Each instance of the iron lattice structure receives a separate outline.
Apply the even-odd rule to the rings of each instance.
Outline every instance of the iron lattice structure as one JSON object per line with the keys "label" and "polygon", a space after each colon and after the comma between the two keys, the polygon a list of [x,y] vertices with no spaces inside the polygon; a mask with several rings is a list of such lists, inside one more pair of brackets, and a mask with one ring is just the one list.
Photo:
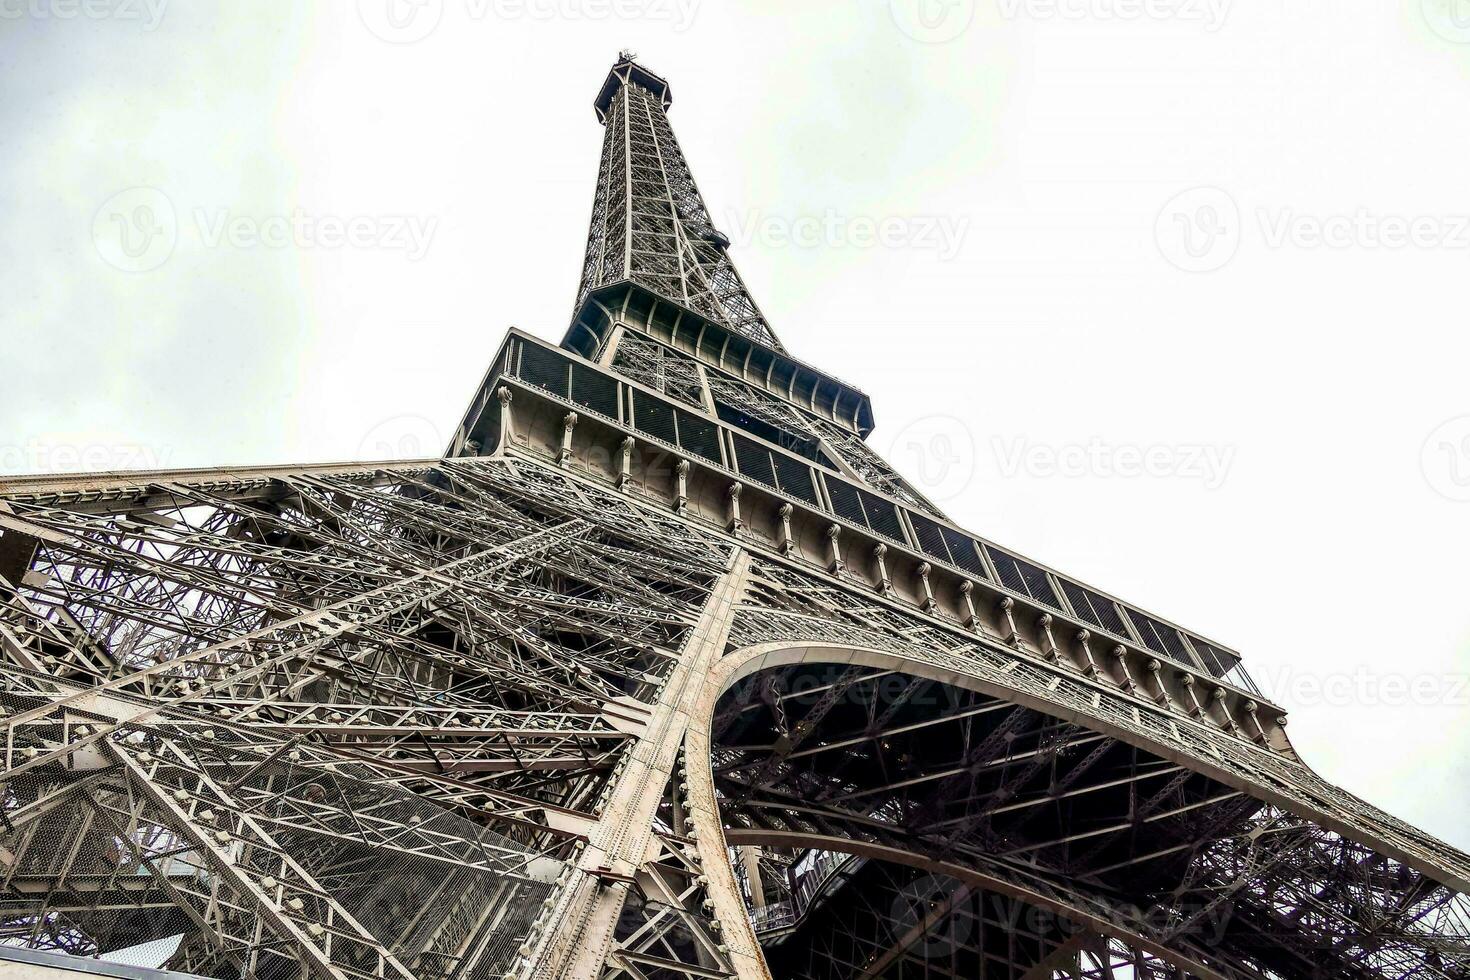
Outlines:
{"label": "iron lattice structure", "polygon": [[5,769],[0,828],[0,970],[21,950],[133,959],[218,978],[397,980],[942,977],[1033,978],[1461,978],[1470,977],[1470,859],[1320,779],[1294,753],[1280,708],[1256,692],[1233,650],[958,528],[864,444],[874,422],[864,393],[787,355],[736,273],[668,126],[668,84],[624,56],[596,100],[605,144],[577,310],[561,348],[512,330],[440,460],[21,479],[0,484],[0,639]]}

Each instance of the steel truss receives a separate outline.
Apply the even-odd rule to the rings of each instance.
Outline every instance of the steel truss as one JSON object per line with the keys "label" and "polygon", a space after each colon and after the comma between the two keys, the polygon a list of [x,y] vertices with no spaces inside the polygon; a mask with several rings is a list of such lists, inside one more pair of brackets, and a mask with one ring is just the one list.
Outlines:
{"label": "steel truss", "polygon": [[577,305],[599,286],[630,280],[722,323],[734,331],[777,351],[783,349],[727,254],[728,240],[716,229],[666,116],[668,90],[663,81],[625,57],[612,70],[617,83],[607,105],[598,105],[606,132]]}
{"label": "steel truss", "polygon": [[1470,858],[1327,783],[1298,760],[1274,708],[1231,679],[1236,655],[961,533],[864,444],[872,409],[862,392],[786,356],[735,270],[668,125],[669,86],[625,55],[597,99],[605,140],[577,314],[562,354],[519,338],[498,357],[444,460],[22,479],[0,485],[0,971],[9,945],[89,957],[145,946],[160,965],[209,977],[273,980],[656,980],[875,977],[1275,980],[1470,977]]}
{"label": "steel truss", "polygon": [[[1313,976],[1330,962],[1334,976],[1454,977],[1470,971],[1470,900],[1443,880],[1463,880],[1467,862],[1440,844],[1322,781],[1305,767],[1215,733],[1164,740],[1132,710],[1110,714],[1105,697],[1068,702],[1066,687],[1052,679],[1029,685],[1026,666],[1007,653],[987,671],[988,651],[892,613],[880,617],[858,596],[790,569],[763,562],[753,576],[755,600],[738,615],[732,642],[756,650],[798,646],[805,655],[793,664],[750,675],[732,689],[715,714],[714,766],[734,842],[865,850],[929,866],[936,862],[968,868],[1096,912],[1160,946],[1188,952],[1222,976]],[[1201,926],[1224,921],[1209,949],[1196,944]],[[856,650],[885,651],[889,656],[852,657]]]}
{"label": "steel truss", "polygon": [[645,702],[662,683],[729,553],[681,526],[552,473],[501,461],[451,461],[334,472],[296,470],[259,478],[179,475],[92,491],[49,487],[7,496],[5,534],[33,543],[21,580],[1,582],[6,771],[3,925],[10,940],[86,954],[184,933],[175,966],[212,975],[288,975],[303,968],[339,977],[499,975],[567,867],[619,761],[647,724]]}

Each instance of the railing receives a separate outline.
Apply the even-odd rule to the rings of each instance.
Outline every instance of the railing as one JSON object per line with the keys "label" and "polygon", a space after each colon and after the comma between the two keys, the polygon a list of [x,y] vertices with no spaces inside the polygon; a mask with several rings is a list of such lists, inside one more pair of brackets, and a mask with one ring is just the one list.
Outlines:
{"label": "railing", "polygon": [[813,863],[796,877],[789,898],[750,911],[751,921],[757,934],[787,929],[794,925],[810,910],[818,897],[831,886],[849,878],[865,863],[866,859],[835,851],[815,851],[813,855]]}
{"label": "railing", "polygon": [[794,924],[798,917],[797,912],[790,901],[784,900],[750,910],[750,918],[755,931],[759,933],[782,929]]}
{"label": "railing", "polygon": [[[941,524],[902,501],[883,497],[884,489],[834,473],[780,447],[753,445],[761,462],[757,472],[724,445],[727,435],[732,447],[748,441],[725,422],[691,406],[593,364],[585,363],[542,341],[516,333],[508,344],[504,370],[507,374],[651,440],[692,456],[700,463],[724,470],[736,479],[753,482],[817,512],[826,514],[899,545],[926,560],[946,564],[964,577],[975,578],[1035,603],[1038,610],[1059,613],[1090,631],[1100,631],[1153,657],[1162,657],[1191,672],[1202,671],[1260,698],[1261,692],[1242,666],[1237,653],[1016,555],[953,525]],[[824,484],[830,505],[820,502],[818,483]]]}

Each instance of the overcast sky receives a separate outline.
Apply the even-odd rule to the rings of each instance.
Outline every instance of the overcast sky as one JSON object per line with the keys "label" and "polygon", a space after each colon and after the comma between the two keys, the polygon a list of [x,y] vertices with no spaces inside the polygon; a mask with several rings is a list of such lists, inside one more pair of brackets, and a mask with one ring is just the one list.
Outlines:
{"label": "overcast sky", "polygon": [[738,264],[789,350],[870,392],[879,424],[872,441],[963,525],[1242,651],[1258,680],[1290,710],[1295,743],[1322,774],[1463,847],[1470,847],[1470,394],[1466,291],[1470,258],[1470,0],[865,0],[846,3],[706,0],[371,0],[327,5],[138,0],[0,0],[0,351],[0,472],[286,462],[429,454],[444,442],[509,325],[560,340],[574,297],[601,138],[590,103],[621,46],[673,83],[672,121]]}

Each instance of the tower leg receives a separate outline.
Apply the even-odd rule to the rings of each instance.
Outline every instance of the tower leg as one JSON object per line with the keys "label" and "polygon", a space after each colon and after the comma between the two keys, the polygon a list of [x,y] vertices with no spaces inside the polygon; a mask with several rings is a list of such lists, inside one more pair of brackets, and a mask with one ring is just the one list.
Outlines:
{"label": "tower leg", "polygon": [[[584,980],[617,972],[623,958],[662,957],[633,948],[655,928],[680,928],[687,931],[684,944],[696,950],[698,975],[722,974],[748,978],[765,977],[763,968],[752,973],[750,958],[726,953],[724,936],[749,924],[723,849],[713,797],[690,795],[685,807],[690,827],[682,853],[713,882],[719,875],[732,880],[730,895],[716,897],[709,887],[719,926],[705,927],[701,896],[706,886],[680,887],[679,876],[666,874],[668,862],[681,856],[658,852],[682,847],[671,835],[655,833],[656,812],[674,775],[702,683],[725,648],[736,607],[745,590],[750,559],[742,550],[716,585],[655,706],[646,731],[632,749],[607,794],[598,823],[594,826],[526,976],[547,980]],[[620,946],[619,935],[638,914],[630,901],[635,889],[660,908],[664,923],[633,927],[630,942]],[[701,771],[708,782],[707,758],[691,754],[690,776]],[[682,901],[687,915],[667,910]]]}

